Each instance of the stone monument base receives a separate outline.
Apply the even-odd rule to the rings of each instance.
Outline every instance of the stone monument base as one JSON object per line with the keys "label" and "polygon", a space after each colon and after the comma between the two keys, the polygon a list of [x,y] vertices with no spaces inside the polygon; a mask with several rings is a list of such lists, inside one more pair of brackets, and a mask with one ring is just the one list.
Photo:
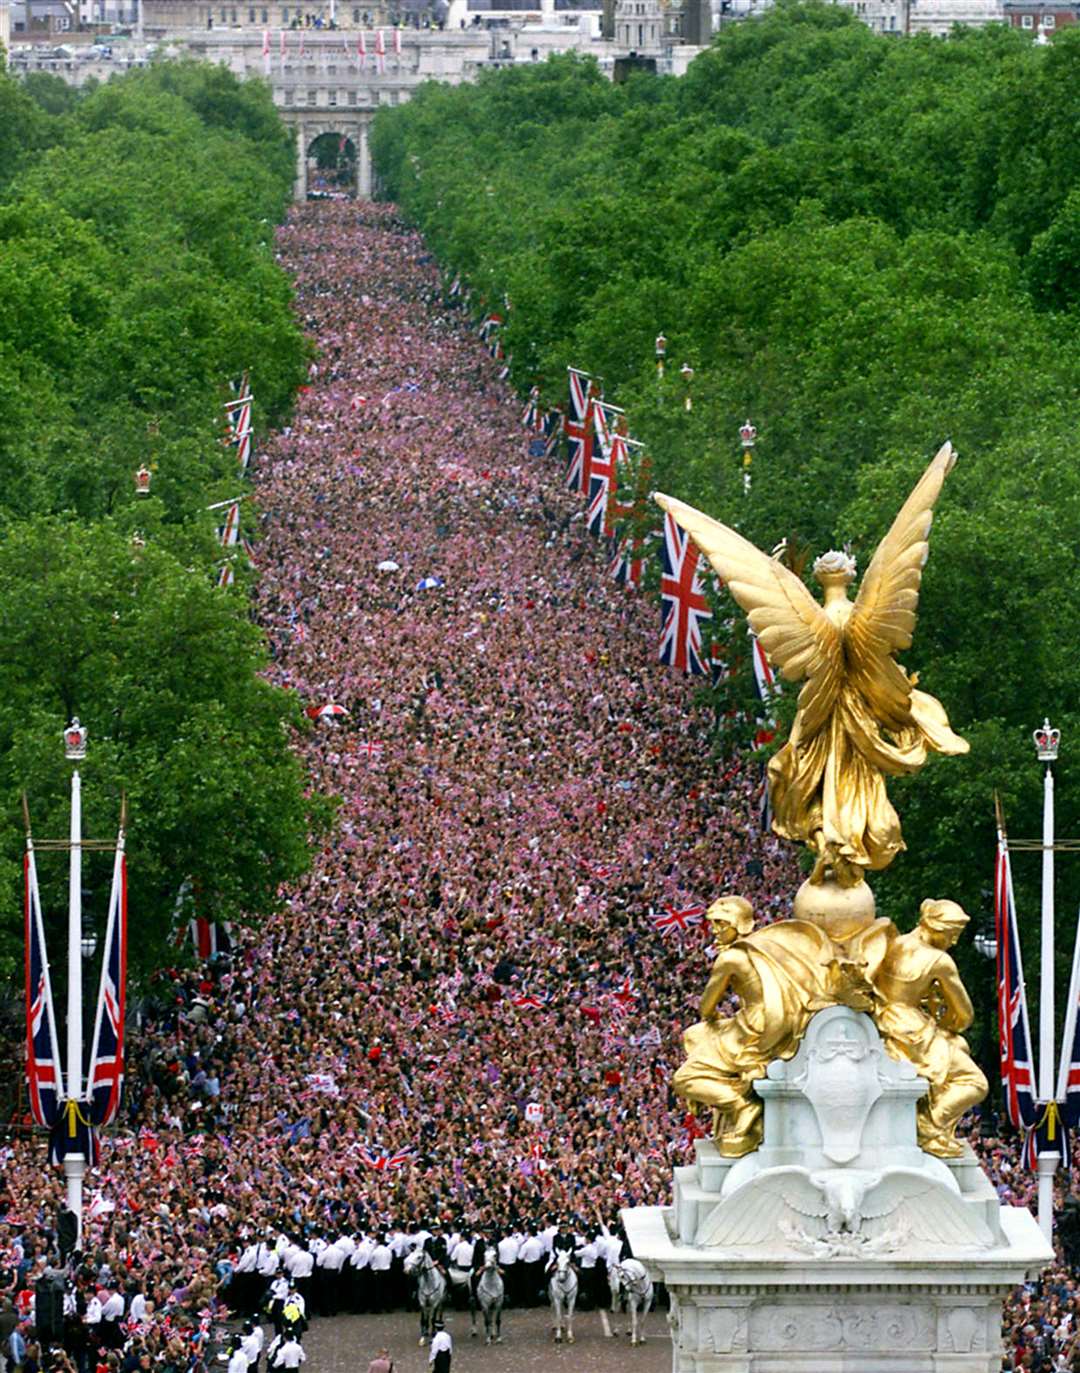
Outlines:
{"label": "stone monument base", "polygon": [[627,1209],[621,1214],[633,1253],[670,1292],[674,1373],[1000,1373],[1002,1301],[1010,1291],[1052,1259],[1052,1252],[1027,1209],[1002,1207],[971,1150],[946,1161],[921,1153],[915,1140],[915,1105],[927,1088],[910,1067],[887,1058],[870,1018],[837,1006],[816,1015],[794,1060],[770,1064],[768,1077],[755,1085],[765,1107],[763,1144],[741,1160],[722,1157],[711,1141],[697,1141],[695,1164],[675,1169],[673,1207]]}

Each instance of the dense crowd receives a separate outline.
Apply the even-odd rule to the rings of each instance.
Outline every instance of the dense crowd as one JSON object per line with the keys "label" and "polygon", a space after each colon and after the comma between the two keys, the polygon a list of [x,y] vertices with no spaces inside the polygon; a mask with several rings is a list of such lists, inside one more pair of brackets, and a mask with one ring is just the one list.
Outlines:
{"label": "dense crowd", "polygon": [[[660,934],[649,913],[685,909],[738,890],[764,919],[785,913],[799,877],[790,852],[758,829],[759,769],[749,761],[734,771],[710,758],[709,721],[694,704],[696,685],[656,664],[656,602],[613,583],[555,462],[530,453],[517,402],[460,311],[445,301],[435,263],[389,207],[328,204],[297,210],[279,235],[279,258],[296,277],[300,315],[320,349],[291,424],[258,455],[258,612],[271,646],[273,680],[297,690],[307,706],[344,705],[300,742],[314,786],[341,797],[340,813],[309,874],[259,930],[234,932],[231,955],[157,976],[130,1044],[126,1112],[89,1184],[85,1246],[68,1299],[69,1352],[80,1373],[157,1366],[184,1373],[203,1362],[220,1322],[300,1299],[309,1314],[390,1306],[406,1299],[400,1263],[411,1246],[428,1243],[460,1268],[478,1240],[501,1245],[516,1301],[535,1301],[546,1258],[562,1233],[597,1274],[593,1297],[603,1301],[603,1264],[618,1247],[618,1207],[667,1200],[671,1173],[707,1127],[667,1087],[711,963],[706,924]],[[0,1240],[14,1305],[0,1312],[0,1341],[28,1310],[63,1190],[32,1141],[4,1148]],[[1015,1295],[1009,1368],[1071,1367],[1073,1338],[1073,1279],[1063,1272]],[[1004,1201],[1029,1201],[1013,1145],[989,1134],[979,1142]]]}

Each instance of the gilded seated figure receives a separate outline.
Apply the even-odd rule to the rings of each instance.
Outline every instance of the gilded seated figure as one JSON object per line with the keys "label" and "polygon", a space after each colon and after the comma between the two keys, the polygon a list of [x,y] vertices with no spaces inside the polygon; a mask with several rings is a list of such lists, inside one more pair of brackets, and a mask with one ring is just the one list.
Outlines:
{"label": "gilded seated figure", "polygon": [[957,903],[946,900],[927,900],[922,903],[919,923],[912,932],[892,938],[873,981],[877,1001],[874,1018],[891,1058],[909,1060],[930,1085],[929,1094],[918,1104],[917,1121],[919,1145],[926,1151],[942,1157],[957,1157],[964,1149],[955,1136],[955,1127],[964,1112],[987,1096],[988,1086],[985,1076],[972,1059],[962,1033],[973,1021],[973,1007],[948,950],[955,943],[970,918]]}

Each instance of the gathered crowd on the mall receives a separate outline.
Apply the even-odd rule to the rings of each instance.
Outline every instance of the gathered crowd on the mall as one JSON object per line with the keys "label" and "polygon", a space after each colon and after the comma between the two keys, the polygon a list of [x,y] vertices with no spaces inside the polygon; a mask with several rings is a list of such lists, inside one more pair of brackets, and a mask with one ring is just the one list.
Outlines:
{"label": "gathered crowd on the mall", "polygon": [[[800,878],[791,851],[761,832],[757,763],[720,780],[693,681],[656,663],[656,605],[613,581],[552,461],[531,451],[517,399],[461,311],[450,307],[425,244],[384,205],[298,207],[279,233],[279,259],[297,280],[298,310],[319,351],[289,427],[265,440],[253,466],[261,523],[256,601],[278,683],[295,689],[309,706],[342,705],[300,741],[314,787],[340,797],[340,813],[308,876],[259,929],[232,928],[229,952],[156,974],[129,1034],[124,1106],[87,1181],[82,1246],[61,1256],[57,1228],[65,1181],[46,1161],[44,1139],[15,1120],[0,1154],[0,1346],[9,1369],[197,1373],[226,1351],[230,1369],[297,1366],[281,1352],[319,1317],[406,1308],[413,1299],[403,1260],[419,1246],[460,1276],[495,1246],[511,1306],[543,1303],[547,1263],[560,1244],[574,1249],[585,1305],[608,1302],[607,1268],[626,1253],[618,1209],[668,1200],[672,1166],[686,1162],[710,1126],[669,1089],[712,955],[708,922],[656,924],[649,913],[686,909],[738,891],[761,919],[783,915]],[[1080,1369],[1075,1275],[1063,1260],[1007,1303],[1004,1370]],[[967,1130],[1004,1203],[1027,1206],[1035,1185],[989,1103]],[[35,1301],[45,1276],[63,1292],[60,1329],[47,1329]]]}

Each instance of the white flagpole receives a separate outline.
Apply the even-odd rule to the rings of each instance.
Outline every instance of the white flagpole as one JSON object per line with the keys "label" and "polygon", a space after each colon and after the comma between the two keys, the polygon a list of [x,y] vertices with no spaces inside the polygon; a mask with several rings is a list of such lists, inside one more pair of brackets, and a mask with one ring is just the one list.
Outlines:
{"label": "white flagpole", "polygon": [[[81,831],[81,778],[76,768],[71,779],[70,853],[69,864],[68,983],[67,1020],[67,1110],[77,1109],[83,1094],[82,1056],[82,970],[81,887],[82,862]],[[83,1204],[83,1182],[87,1161],[81,1153],[67,1152],[63,1158],[68,1208],[76,1218],[77,1233],[76,1244],[81,1244]]]}
{"label": "white flagpole", "polygon": [[[1060,732],[1052,729],[1047,719],[1042,729],[1034,732],[1038,759],[1045,763],[1042,856],[1040,1022],[1038,1098],[1044,1108],[1054,1101],[1055,1036],[1054,1031],[1054,791],[1052,765],[1057,755]],[[1059,1160],[1058,1152],[1040,1151],[1038,1157],[1038,1194],[1039,1226],[1049,1243],[1053,1241],[1053,1179]]]}

